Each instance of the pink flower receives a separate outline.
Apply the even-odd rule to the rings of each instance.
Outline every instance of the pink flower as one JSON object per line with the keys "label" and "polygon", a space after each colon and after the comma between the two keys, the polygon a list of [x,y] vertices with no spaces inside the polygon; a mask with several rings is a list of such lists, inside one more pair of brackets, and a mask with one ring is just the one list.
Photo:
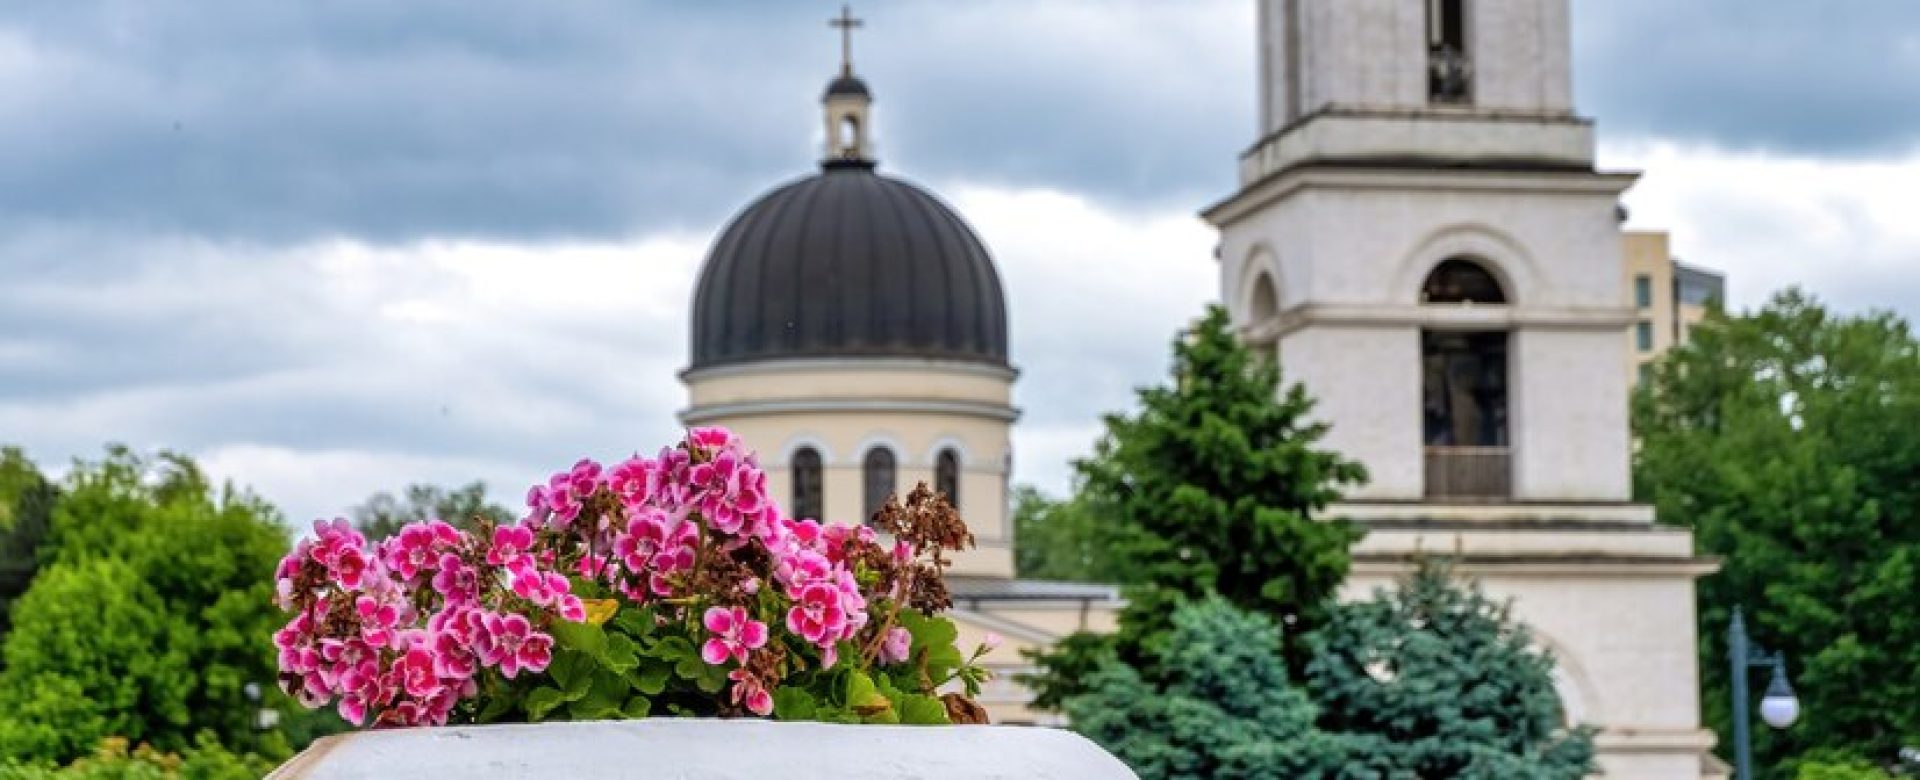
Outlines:
{"label": "pink flower", "polygon": [[738,663],[745,664],[749,651],[764,646],[768,640],[766,624],[751,619],[746,609],[741,607],[724,608],[716,606],[708,609],[703,618],[704,627],[715,635],[704,643],[702,650],[702,660],[711,665],[721,665],[731,658]]}
{"label": "pink flower", "polygon": [[517,614],[501,615],[490,613],[482,617],[481,624],[485,639],[479,648],[482,662],[488,665],[497,665],[505,678],[514,679],[521,669],[536,673],[544,670],[550,662],[552,639],[546,634],[532,631],[530,623],[524,616]]}
{"label": "pink flower", "polygon": [[381,647],[387,646],[391,642],[394,630],[400,626],[404,618],[410,617],[406,605],[380,601],[368,596],[362,595],[356,601],[356,610],[361,620],[362,635],[368,644]]}
{"label": "pink flower", "polygon": [[555,607],[557,612],[562,619],[572,622],[584,622],[587,616],[583,601],[578,596],[571,594],[564,594],[557,599]]}
{"label": "pink flower", "polygon": [[795,597],[795,605],[787,614],[786,622],[788,629],[816,645],[829,646],[840,639],[847,622],[838,590],[830,583],[817,581],[802,587]]}
{"label": "pink flower", "polygon": [[982,646],[986,652],[990,652],[1000,647],[1003,643],[1003,637],[996,633],[989,632],[984,635],[982,642]]}
{"label": "pink flower", "polygon": [[511,565],[524,557],[533,544],[534,536],[532,529],[525,526],[503,526],[496,529],[493,536],[493,543],[487,554],[486,559],[489,564],[500,566]]}
{"label": "pink flower", "polygon": [[617,465],[609,472],[608,485],[624,506],[633,509],[645,504],[652,495],[653,482],[652,473],[656,468],[655,462],[636,456]]}
{"label": "pink flower", "polygon": [[430,648],[421,643],[409,648],[396,663],[403,688],[408,695],[418,698],[429,696],[439,691],[441,684],[435,666],[434,655]]}
{"label": "pink flower", "polygon": [[889,630],[880,648],[879,659],[882,663],[900,663],[908,660],[911,644],[911,635],[905,628],[896,626]]}
{"label": "pink flower", "polygon": [[462,605],[476,603],[479,593],[479,573],[472,567],[467,565],[454,553],[444,553],[439,560],[438,569],[431,582],[433,589],[445,598],[449,605]]}
{"label": "pink flower", "polygon": [[714,427],[698,427],[691,430],[688,436],[688,443],[695,447],[706,450],[714,450],[726,447],[735,441],[735,436],[724,427]]}
{"label": "pink flower", "polygon": [[735,683],[732,690],[732,702],[737,706],[742,705],[753,714],[763,717],[770,715],[773,710],[773,700],[763,683],[744,669],[734,669],[727,676]]}

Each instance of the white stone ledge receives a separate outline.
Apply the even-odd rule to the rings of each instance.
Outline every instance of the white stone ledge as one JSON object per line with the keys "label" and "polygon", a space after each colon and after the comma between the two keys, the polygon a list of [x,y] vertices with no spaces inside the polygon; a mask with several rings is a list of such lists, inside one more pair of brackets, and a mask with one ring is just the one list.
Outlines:
{"label": "white stone ledge", "polygon": [[1570,166],[1591,166],[1594,159],[1594,135],[1591,123],[1566,115],[1465,113],[1449,112],[1361,111],[1321,112],[1267,138],[1241,156],[1240,168],[1241,184],[1251,184],[1280,171],[1319,159],[1377,159],[1436,158],[1466,162],[1522,160]]}
{"label": "white stone ledge", "polygon": [[967,778],[1034,778],[1038,780],[1122,780],[1136,776],[1119,761],[1079,735],[1058,729],[979,726],[855,726],[739,720],[650,719],[646,720],[455,727],[366,731],[322,739],[268,776],[272,780],[372,780],[376,778],[474,778],[546,780],[599,780],[617,778],[728,780],[871,780]]}

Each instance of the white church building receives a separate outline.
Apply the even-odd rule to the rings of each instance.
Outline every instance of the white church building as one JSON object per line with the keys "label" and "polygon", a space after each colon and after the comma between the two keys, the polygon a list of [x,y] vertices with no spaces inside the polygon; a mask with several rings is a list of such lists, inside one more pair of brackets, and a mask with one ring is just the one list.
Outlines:
{"label": "white church building", "polygon": [[1653,508],[1631,502],[1626,333],[1636,320],[1625,289],[1619,199],[1637,174],[1595,169],[1593,124],[1572,107],[1569,0],[1259,0],[1259,135],[1239,161],[1240,190],[1202,215],[1222,233],[1217,253],[1222,298],[1247,342],[1275,355],[1288,379],[1305,384],[1331,428],[1324,445],[1366,464],[1372,479],[1333,509],[1369,531],[1355,551],[1349,598],[1391,583],[1419,552],[1452,555],[1495,596],[1513,598],[1515,617],[1531,626],[1560,662],[1560,692],[1570,721],[1596,726],[1599,763],[1610,778],[1724,777],[1699,716],[1694,580],[1716,568],[1696,555],[1689,530],[1654,523]]}
{"label": "white church building", "polygon": [[[1373,479],[1333,509],[1369,531],[1355,550],[1350,599],[1391,584],[1420,552],[1458,556],[1458,572],[1478,578],[1556,655],[1568,721],[1598,727],[1599,761],[1608,777],[1654,780],[1724,776],[1699,716],[1694,581],[1715,566],[1696,556],[1688,530],[1655,524],[1652,508],[1630,501],[1626,331],[1635,322],[1626,287],[1618,202],[1636,174],[1595,170],[1593,124],[1572,109],[1568,0],[1258,0],[1259,128],[1239,165],[1240,190],[1202,214],[1219,231],[1220,296],[1247,342],[1277,357],[1288,380],[1304,383],[1331,429],[1325,445],[1365,464]],[[794,515],[857,523],[890,494],[924,480],[953,496],[978,537],[980,549],[958,556],[953,585],[963,644],[995,632],[1009,640],[987,660],[1004,675],[983,701],[998,722],[1045,722],[1007,675],[1023,665],[1019,650],[1045,647],[1075,630],[1111,630],[1119,599],[1111,587],[1015,579],[1008,501],[1014,380],[1003,291],[990,253],[960,216],[927,190],[879,172],[872,145],[873,94],[844,56],[822,99],[825,141],[820,170],[774,188],[741,211],[716,238],[696,285],[684,423],[729,425],[760,449],[774,493]]]}

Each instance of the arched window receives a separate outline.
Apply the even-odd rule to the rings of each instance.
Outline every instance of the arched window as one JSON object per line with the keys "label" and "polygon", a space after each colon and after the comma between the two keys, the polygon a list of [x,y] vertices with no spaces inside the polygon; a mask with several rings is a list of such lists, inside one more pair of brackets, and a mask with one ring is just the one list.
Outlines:
{"label": "arched window", "polygon": [[895,489],[896,463],[893,453],[885,447],[877,446],[866,452],[863,463],[864,511],[865,522],[870,523]]}
{"label": "arched window", "polygon": [[859,143],[859,120],[850,114],[842,117],[839,127],[839,145],[843,153],[850,155],[858,151]]}
{"label": "arched window", "polygon": [[1481,304],[1507,304],[1507,297],[1498,280],[1483,265],[1464,258],[1452,258],[1444,261],[1431,272],[1422,288],[1421,303],[1436,304],[1474,303]]}
{"label": "arched window", "polygon": [[1277,295],[1272,278],[1264,272],[1255,277],[1249,314],[1253,323],[1263,323],[1277,314],[1279,309]]}
{"label": "arched window", "polygon": [[824,512],[823,481],[823,467],[820,452],[812,447],[803,447],[792,454],[791,463],[792,500],[790,505],[794,519],[822,520]]}
{"label": "arched window", "polygon": [[935,489],[945,495],[950,504],[957,509],[960,505],[960,460],[958,454],[952,449],[943,449],[937,454],[935,472]]}

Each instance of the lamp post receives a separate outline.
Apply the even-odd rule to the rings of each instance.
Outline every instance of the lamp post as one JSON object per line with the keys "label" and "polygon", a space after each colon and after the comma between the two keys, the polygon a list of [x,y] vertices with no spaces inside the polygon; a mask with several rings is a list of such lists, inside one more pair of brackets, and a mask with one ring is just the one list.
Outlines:
{"label": "lamp post", "polygon": [[1736,780],[1753,780],[1749,725],[1748,676],[1752,668],[1768,668],[1772,670],[1771,679],[1760,705],[1761,717],[1770,727],[1784,729],[1795,722],[1799,713],[1799,703],[1786,679],[1784,653],[1769,653],[1748,638],[1741,608],[1736,606],[1733,610],[1728,633],[1728,654],[1732,669],[1731,684],[1733,702],[1732,717],[1736,770]]}

